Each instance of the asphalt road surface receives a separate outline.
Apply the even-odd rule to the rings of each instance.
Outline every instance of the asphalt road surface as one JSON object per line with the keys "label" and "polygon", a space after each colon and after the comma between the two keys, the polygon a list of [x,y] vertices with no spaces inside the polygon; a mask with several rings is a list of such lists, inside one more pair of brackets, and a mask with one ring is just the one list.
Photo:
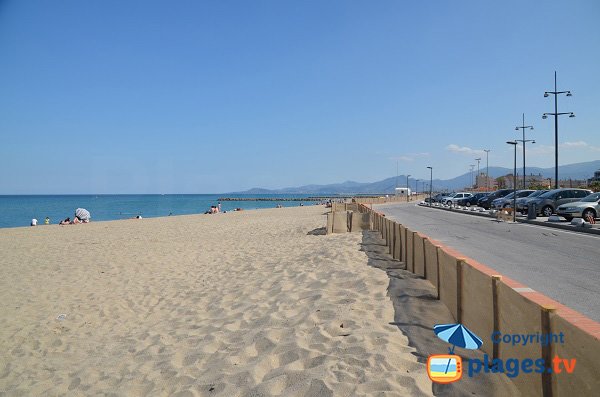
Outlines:
{"label": "asphalt road surface", "polygon": [[515,224],[511,223],[499,222],[494,219],[450,212],[441,210],[417,206],[410,203],[373,205],[373,208],[385,213],[387,217],[443,243],[515,280],[520,282],[585,315],[596,321],[600,321],[600,236],[573,232],[520,223]]}

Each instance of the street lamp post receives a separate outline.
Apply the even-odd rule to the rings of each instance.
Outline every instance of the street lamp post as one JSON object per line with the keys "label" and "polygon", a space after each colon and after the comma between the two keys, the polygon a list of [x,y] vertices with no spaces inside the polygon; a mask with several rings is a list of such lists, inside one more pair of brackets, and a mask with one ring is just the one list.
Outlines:
{"label": "street lamp post", "polygon": [[486,191],[489,191],[489,152],[492,150],[487,149],[483,150],[486,152]]}
{"label": "street lamp post", "polygon": [[523,139],[521,140],[517,140],[515,141],[522,142],[523,146],[523,189],[526,189],[526,157],[525,152],[526,154],[526,149],[525,147],[527,142],[535,143],[535,140],[526,140],[525,137],[525,130],[527,129],[534,130],[533,126],[527,126],[525,125],[524,116],[524,112],[523,115],[523,119],[522,126],[518,127],[520,126],[514,127],[517,131],[521,129],[523,134]]}
{"label": "street lamp post", "polygon": [[[398,188],[398,178],[399,166],[399,162],[397,159],[396,175],[396,181],[395,185],[397,185],[394,187]],[[397,193],[396,190],[395,193]]]}
{"label": "street lamp post", "polygon": [[477,182],[477,178],[481,177],[480,176],[480,164],[481,158],[477,158],[475,159],[477,162],[477,174],[475,180],[475,185],[476,185],[478,189],[479,187]]}
{"label": "street lamp post", "polygon": [[506,143],[514,146],[514,161],[513,182],[513,211],[512,209],[513,217],[513,222],[516,222],[516,182],[517,184],[516,177],[516,155],[517,141],[507,141]]}
{"label": "street lamp post", "polygon": [[406,181],[407,191],[407,202],[410,201],[409,196],[409,177],[412,175],[407,175],[406,177],[407,183]]}
{"label": "street lamp post", "polygon": [[575,117],[574,112],[558,112],[557,98],[559,94],[566,94],[566,96],[572,96],[571,91],[557,91],[557,75],[555,70],[555,84],[554,91],[548,91],[544,93],[544,97],[548,97],[550,94],[554,95],[555,113],[544,113],[542,117],[544,119],[546,119],[548,115],[553,115],[555,120],[555,189],[559,188],[558,175],[558,115],[566,115],[568,114],[571,118]]}
{"label": "street lamp post", "polygon": [[432,172],[433,168],[431,166],[427,166],[428,169],[430,169],[430,176],[429,193],[429,199],[430,197],[429,206],[433,205],[432,204]]}
{"label": "street lamp post", "polygon": [[473,173],[475,165],[473,164],[471,164],[470,167],[471,183],[470,187],[471,191],[473,187]]}

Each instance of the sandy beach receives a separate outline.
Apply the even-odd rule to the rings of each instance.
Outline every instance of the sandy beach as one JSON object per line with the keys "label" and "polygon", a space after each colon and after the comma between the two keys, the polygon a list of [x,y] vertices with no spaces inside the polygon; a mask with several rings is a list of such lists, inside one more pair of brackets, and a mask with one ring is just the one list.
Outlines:
{"label": "sandy beach", "polygon": [[43,226],[0,230],[0,298],[2,302],[0,320],[0,395],[70,395],[285,396],[431,395],[432,386],[407,339],[394,323],[394,309],[387,292],[389,281],[385,273],[368,265],[368,256],[360,250],[361,234],[320,235],[326,221],[322,205],[232,213],[104,222],[67,226]]}

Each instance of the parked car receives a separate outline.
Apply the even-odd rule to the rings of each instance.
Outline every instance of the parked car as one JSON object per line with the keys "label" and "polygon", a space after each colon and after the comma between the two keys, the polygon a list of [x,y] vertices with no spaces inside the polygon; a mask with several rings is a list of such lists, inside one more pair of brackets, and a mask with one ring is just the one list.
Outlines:
{"label": "parked car", "polygon": [[580,217],[585,219],[591,215],[594,219],[598,217],[600,213],[600,192],[598,193],[593,193],[578,201],[560,205],[555,212],[569,221],[576,217]]}
{"label": "parked car", "polygon": [[551,190],[529,201],[524,207],[525,212],[527,212],[530,205],[535,204],[537,215],[551,216],[559,206],[572,202],[579,201],[592,193],[592,191],[586,189],[564,188]]}
{"label": "parked car", "polygon": [[[495,199],[491,204],[491,209],[509,208],[513,208],[513,202],[514,192],[503,197]],[[517,199],[526,197],[535,192],[535,190],[516,190],[516,197]]]}
{"label": "parked car", "polygon": [[471,198],[473,196],[471,193],[465,192],[459,192],[453,195],[453,196],[446,199],[446,204],[456,204],[457,201],[463,199],[467,198]]}
{"label": "parked car", "polygon": [[513,192],[513,189],[501,189],[491,193],[478,201],[477,205],[486,209],[490,209],[490,208],[492,201],[498,198],[503,197],[512,192]]}
{"label": "parked car", "polygon": [[478,200],[490,194],[488,193],[490,192],[482,192],[474,194],[470,197],[467,197],[459,199],[456,202],[457,205],[462,206],[466,206],[468,207],[472,205],[477,205]]}
{"label": "parked car", "polygon": [[442,196],[441,203],[444,204],[449,204],[452,202],[448,200],[450,200],[458,193],[449,193],[447,196],[443,197]]}
{"label": "parked car", "polygon": [[[447,197],[448,194],[446,193],[440,193],[436,194],[431,197],[431,201],[432,203],[441,202],[442,199]],[[430,200],[428,196],[424,201],[428,204]]]}
{"label": "parked car", "polygon": [[539,196],[549,191],[550,190],[546,189],[544,190],[537,190],[532,193],[528,196],[527,197],[517,198],[516,203],[517,211],[521,212],[524,216],[528,212],[525,210],[525,206],[528,202],[534,198]]}

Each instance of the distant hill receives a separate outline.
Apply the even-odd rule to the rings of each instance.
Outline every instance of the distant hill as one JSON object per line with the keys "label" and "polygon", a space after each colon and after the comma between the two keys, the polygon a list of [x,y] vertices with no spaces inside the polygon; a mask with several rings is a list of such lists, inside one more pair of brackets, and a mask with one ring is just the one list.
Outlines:
{"label": "distant hill", "polygon": [[[396,175],[377,182],[363,182],[348,181],[336,184],[318,185],[309,185],[271,190],[259,188],[255,188],[241,192],[236,192],[231,194],[310,194],[317,195],[340,194],[361,194],[384,193],[393,193],[396,186]],[[560,179],[587,179],[592,177],[595,171],[600,169],[600,160],[559,166],[559,173]],[[439,190],[452,190],[461,189],[469,185],[471,180],[471,174],[468,172],[454,178],[445,180],[433,179],[433,186]],[[541,175],[546,178],[554,178],[554,168],[526,167],[527,174]],[[489,175],[494,178],[512,173],[512,169],[500,167],[489,167]],[[398,178],[398,187],[406,186],[406,176],[401,174]],[[409,177],[409,186],[414,189],[415,179]],[[485,168],[481,168],[481,172],[485,172]],[[419,190],[423,185],[419,183]]]}

